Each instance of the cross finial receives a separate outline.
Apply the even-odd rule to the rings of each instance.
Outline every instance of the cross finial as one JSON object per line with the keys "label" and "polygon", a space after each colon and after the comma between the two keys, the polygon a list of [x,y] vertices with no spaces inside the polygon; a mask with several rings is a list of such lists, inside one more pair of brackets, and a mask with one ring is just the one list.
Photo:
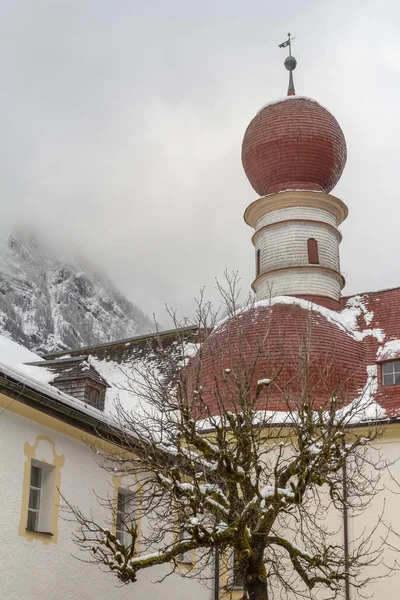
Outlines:
{"label": "cross finial", "polygon": [[289,48],[289,54],[286,58],[284,63],[287,70],[289,70],[289,83],[287,95],[295,95],[295,91],[293,77],[293,70],[297,67],[297,63],[296,59],[292,56],[291,51],[291,44],[295,38],[291,38],[291,34],[288,32],[288,39],[284,42],[278,45],[280,48],[284,48],[288,46]]}

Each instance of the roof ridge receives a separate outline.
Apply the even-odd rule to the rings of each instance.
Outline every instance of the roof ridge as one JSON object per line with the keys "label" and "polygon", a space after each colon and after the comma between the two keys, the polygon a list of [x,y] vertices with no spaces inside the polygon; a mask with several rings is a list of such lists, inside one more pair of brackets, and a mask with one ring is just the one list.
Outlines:
{"label": "roof ridge", "polygon": [[198,325],[191,325],[186,327],[169,329],[169,330],[150,332],[146,334],[142,334],[128,338],[107,342],[100,344],[57,352],[43,355],[42,357],[47,361],[76,352],[90,353],[90,351],[126,344],[140,342],[140,341],[157,337],[162,337],[170,335],[182,333],[186,331],[194,331],[198,329]]}
{"label": "roof ridge", "polygon": [[363,296],[369,294],[376,294],[389,291],[400,290],[400,286],[394,286],[396,287],[377,289],[379,290],[368,291],[362,292],[358,292],[344,296],[341,297],[341,300],[352,298],[356,296]]}

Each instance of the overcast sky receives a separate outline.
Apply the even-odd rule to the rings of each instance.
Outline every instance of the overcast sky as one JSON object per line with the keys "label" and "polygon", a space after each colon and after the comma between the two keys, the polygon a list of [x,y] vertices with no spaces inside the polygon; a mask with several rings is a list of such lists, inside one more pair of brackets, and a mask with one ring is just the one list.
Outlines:
{"label": "overcast sky", "polygon": [[400,285],[399,261],[400,85],[400,9],[397,1],[336,0],[332,2],[311,1],[225,0],[0,0],[0,160],[1,228],[27,225],[63,247],[71,247],[103,266],[122,291],[149,314],[156,311],[162,322],[164,302],[186,313],[192,312],[192,298],[204,284],[215,298],[213,279],[226,268],[239,270],[245,291],[254,277],[254,259],[250,228],[243,222],[243,210],[257,197],[244,175],[240,158],[242,137],[249,122],[262,104],[286,94],[288,73],[282,65],[287,51],[277,48],[290,30],[296,37],[292,50],[298,61],[294,82],[298,94],[314,97],[335,114],[347,138],[348,163],[335,192],[350,208],[347,222],[342,226],[341,265],[347,280],[345,294]]}

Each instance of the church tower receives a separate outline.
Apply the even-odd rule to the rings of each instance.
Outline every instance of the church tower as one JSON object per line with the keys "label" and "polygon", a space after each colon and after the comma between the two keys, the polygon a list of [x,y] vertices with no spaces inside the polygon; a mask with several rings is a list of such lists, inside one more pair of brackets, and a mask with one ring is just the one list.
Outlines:
{"label": "church tower", "polygon": [[[290,73],[288,95],[263,107],[251,121],[245,133],[242,148],[242,161],[245,172],[252,186],[260,197],[246,208],[244,219],[255,231],[252,240],[255,247],[256,267],[255,279],[252,286],[258,300],[285,295],[301,297],[333,309],[338,308],[341,291],[346,282],[340,272],[339,247],[341,236],[338,226],[347,218],[348,210],[345,204],[330,193],[339,180],[345,166],[347,153],[345,137],[335,117],[325,108],[313,99],[295,95],[292,72],[296,66],[296,61],[290,52],[284,63]],[[290,40],[285,44],[290,46]]]}

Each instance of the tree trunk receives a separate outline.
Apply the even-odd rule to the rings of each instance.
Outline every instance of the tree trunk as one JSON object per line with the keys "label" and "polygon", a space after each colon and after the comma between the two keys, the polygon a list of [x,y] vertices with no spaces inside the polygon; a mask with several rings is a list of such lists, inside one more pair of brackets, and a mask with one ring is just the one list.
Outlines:
{"label": "tree trunk", "polygon": [[268,600],[267,573],[264,561],[264,548],[253,548],[252,553],[249,559],[244,575],[244,586],[249,600]]}
{"label": "tree trunk", "polygon": [[267,585],[266,581],[262,581],[258,579],[257,580],[250,582],[246,584],[246,589],[248,596],[249,600],[268,600],[268,592]]}

